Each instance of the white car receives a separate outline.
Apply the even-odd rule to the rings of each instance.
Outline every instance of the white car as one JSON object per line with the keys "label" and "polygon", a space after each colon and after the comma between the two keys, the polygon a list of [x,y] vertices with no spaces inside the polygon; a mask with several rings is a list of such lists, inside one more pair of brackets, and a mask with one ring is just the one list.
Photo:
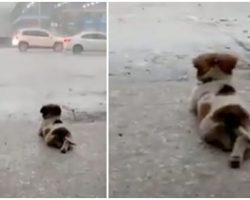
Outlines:
{"label": "white car", "polygon": [[65,45],[65,49],[68,50],[72,51],[75,54],[79,54],[83,52],[84,51],[106,51],[106,34],[105,34],[101,32],[82,32],[72,37],[64,39]]}
{"label": "white car", "polygon": [[21,52],[27,51],[27,49],[34,48],[49,48],[54,50],[55,51],[60,52],[62,51],[64,47],[63,38],[62,38],[55,36],[48,31],[43,29],[34,28],[31,28],[27,29],[22,29],[17,31],[12,40],[12,45],[18,47]]}

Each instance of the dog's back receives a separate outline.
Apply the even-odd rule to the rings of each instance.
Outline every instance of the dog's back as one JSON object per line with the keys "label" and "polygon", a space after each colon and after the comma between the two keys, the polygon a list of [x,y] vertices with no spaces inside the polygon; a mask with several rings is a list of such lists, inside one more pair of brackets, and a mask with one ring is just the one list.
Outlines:
{"label": "dog's back", "polygon": [[231,81],[232,74],[237,62],[237,57],[229,54],[211,53],[209,54],[202,54],[193,60],[193,64],[197,71],[197,79],[202,83],[193,90],[191,101],[191,110],[195,112],[198,116],[199,122],[199,131],[203,140],[209,143],[228,151],[228,150],[232,151],[230,157],[230,167],[238,168],[243,160],[244,154],[248,146],[250,138],[250,124],[249,115],[247,107],[238,95]]}
{"label": "dog's back", "polygon": [[62,153],[65,153],[71,149],[74,144],[71,140],[71,134],[70,132],[63,123],[61,119],[60,120],[61,111],[60,107],[58,105],[51,104],[47,105],[46,105],[41,108],[41,112],[43,116],[43,120],[41,125],[40,132],[44,139],[46,144],[53,147],[60,148]]}
{"label": "dog's back", "polygon": [[224,123],[224,125],[230,129],[231,128],[238,128],[240,125],[245,126],[246,122],[250,121],[249,120],[249,117],[247,109],[243,102],[236,92],[236,90],[232,85],[228,84],[223,84],[225,85],[218,85],[218,87],[216,91],[210,92],[205,93],[199,100],[198,103],[198,111],[199,121],[200,121],[206,117],[210,117],[214,122],[219,123]]}

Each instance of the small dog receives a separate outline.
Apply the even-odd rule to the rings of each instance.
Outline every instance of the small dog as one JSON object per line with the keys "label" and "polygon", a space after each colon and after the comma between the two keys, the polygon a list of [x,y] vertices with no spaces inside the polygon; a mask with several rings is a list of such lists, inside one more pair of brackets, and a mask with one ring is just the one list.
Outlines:
{"label": "small dog", "polygon": [[231,151],[229,163],[232,168],[239,168],[244,158],[244,154],[249,147],[250,133],[249,134],[250,126],[249,113],[245,105],[237,94],[232,82],[232,74],[238,59],[237,57],[229,54],[210,53],[208,54],[202,54],[193,60],[193,64],[197,71],[197,79],[201,82],[193,90],[191,98],[191,111],[197,116],[199,124],[199,131],[203,140],[206,142],[221,148],[226,151]]}
{"label": "small dog", "polygon": [[64,125],[60,118],[61,116],[61,107],[55,104],[47,104],[49,105],[45,105],[39,110],[42,115],[43,120],[40,127],[39,132],[39,136],[43,137],[44,140],[47,145],[50,146],[54,147],[59,148],[62,153],[66,153],[67,151],[71,150],[73,145],[75,145],[75,143],[71,141],[72,135],[70,132]]}

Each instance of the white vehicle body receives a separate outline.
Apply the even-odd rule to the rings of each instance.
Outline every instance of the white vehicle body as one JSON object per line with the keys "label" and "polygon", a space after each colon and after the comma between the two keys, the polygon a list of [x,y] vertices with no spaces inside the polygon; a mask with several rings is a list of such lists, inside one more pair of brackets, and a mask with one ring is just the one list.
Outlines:
{"label": "white vehicle body", "polygon": [[105,34],[101,32],[82,32],[70,38],[67,39],[69,40],[63,40],[68,42],[65,44],[65,48],[66,50],[70,50],[74,52],[74,47],[78,46],[77,45],[82,48],[82,51],[106,51],[106,34]]}
{"label": "white vehicle body", "polygon": [[63,48],[63,38],[62,38],[55,36],[48,31],[43,29],[34,28],[30,28],[28,29],[24,29],[18,30],[16,35],[14,36],[12,40],[12,44],[13,46],[17,46],[19,47],[21,43],[24,43],[28,45],[27,49],[28,48],[54,48],[56,44],[60,44]]}

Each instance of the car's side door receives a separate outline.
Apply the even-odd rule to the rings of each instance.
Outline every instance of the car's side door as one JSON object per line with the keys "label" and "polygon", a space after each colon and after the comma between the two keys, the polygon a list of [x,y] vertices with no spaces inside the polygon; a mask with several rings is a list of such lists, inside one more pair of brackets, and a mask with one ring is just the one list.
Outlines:
{"label": "car's side door", "polygon": [[81,43],[84,49],[85,50],[89,51],[96,50],[96,49],[98,45],[96,41],[96,35],[92,33],[86,33],[82,35],[81,38]]}
{"label": "car's side door", "polygon": [[34,30],[27,30],[22,33],[23,36],[22,40],[28,43],[30,47],[31,46],[37,46],[38,42],[37,37],[37,32]]}
{"label": "car's side door", "polygon": [[99,33],[97,33],[96,36],[96,43],[97,47],[96,45],[97,50],[104,51],[106,50],[106,35]]}
{"label": "car's side door", "polygon": [[39,46],[44,47],[52,47],[54,44],[53,36],[49,33],[45,31],[39,31],[41,30],[37,31],[39,37],[38,42],[39,40]]}

